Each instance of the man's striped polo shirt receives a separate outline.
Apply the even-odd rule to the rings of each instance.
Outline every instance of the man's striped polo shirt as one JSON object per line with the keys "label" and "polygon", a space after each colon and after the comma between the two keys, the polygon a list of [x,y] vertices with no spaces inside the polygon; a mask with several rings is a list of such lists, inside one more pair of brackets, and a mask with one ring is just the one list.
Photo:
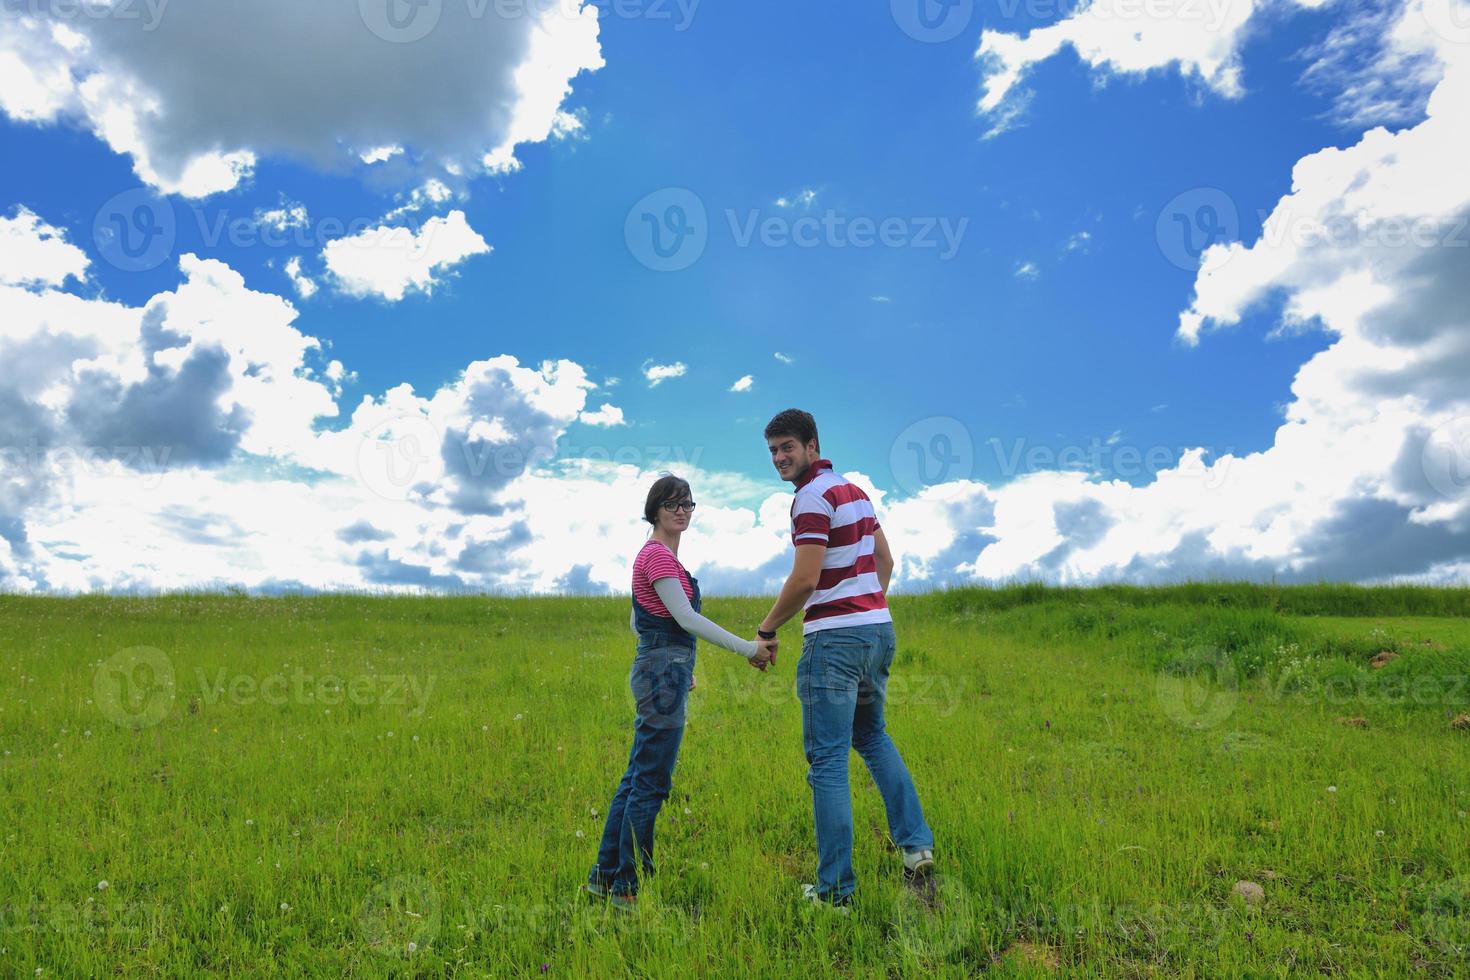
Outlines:
{"label": "man's striped polo shirt", "polygon": [[874,555],[875,533],[879,526],[871,501],[859,487],[832,471],[832,462],[822,458],[813,463],[797,483],[791,510],[793,545],[821,544],[826,546],[818,587],[806,602],[802,633],[807,634],[827,629],[892,622],[877,573]]}

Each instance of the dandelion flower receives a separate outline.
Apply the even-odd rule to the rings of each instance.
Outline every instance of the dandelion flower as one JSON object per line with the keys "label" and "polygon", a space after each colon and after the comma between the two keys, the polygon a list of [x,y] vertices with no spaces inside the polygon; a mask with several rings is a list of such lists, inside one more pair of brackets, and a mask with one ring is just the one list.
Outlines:
{"label": "dandelion flower", "polygon": [[97,889],[100,891],[104,891],[110,887],[109,882],[105,880],[100,880],[97,884]]}
{"label": "dandelion flower", "polygon": [[289,911],[291,907],[287,902],[281,902],[279,907],[281,911]]}
{"label": "dandelion flower", "polygon": [[1336,793],[1338,788],[1334,785],[1329,785],[1327,788],[1327,792],[1332,793]]}

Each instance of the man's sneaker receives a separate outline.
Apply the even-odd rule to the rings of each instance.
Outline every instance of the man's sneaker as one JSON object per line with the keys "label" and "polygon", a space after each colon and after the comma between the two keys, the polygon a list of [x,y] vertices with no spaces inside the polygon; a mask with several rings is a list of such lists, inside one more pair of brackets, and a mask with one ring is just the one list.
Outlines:
{"label": "man's sneaker", "polygon": [[849,914],[851,902],[851,895],[835,900],[829,900],[821,895],[814,884],[804,884],[801,886],[803,899],[813,904],[830,908],[840,914],[845,915]]}
{"label": "man's sneaker", "polygon": [[933,870],[934,864],[933,853],[931,849],[922,849],[913,851],[904,851],[903,856],[905,876],[910,879],[929,875]]}
{"label": "man's sneaker", "polygon": [[608,887],[599,882],[589,881],[584,886],[586,893],[594,897],[601,898],[607,898],[610,893]]}
{"label": "man's sneaker", "polygon": [[637,894],[627,894],[611,893],[610,898],[610,904],[613,909],[622,912],[632,912],[637,910]]}

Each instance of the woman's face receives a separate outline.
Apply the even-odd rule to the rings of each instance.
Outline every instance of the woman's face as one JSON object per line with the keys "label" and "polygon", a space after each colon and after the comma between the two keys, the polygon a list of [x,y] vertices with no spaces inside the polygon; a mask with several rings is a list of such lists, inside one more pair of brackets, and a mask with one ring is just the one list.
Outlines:
{"label": "woman's face", "polygon": [[679,534],[689,526],[693,512],[693,500],[687,492],[662,503],[658,510],[658,520],[660,529],[667,533]]}

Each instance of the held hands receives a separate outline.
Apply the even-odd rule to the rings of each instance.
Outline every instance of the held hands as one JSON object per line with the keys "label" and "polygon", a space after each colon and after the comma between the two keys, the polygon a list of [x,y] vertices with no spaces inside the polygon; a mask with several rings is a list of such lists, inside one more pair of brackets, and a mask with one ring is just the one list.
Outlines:
{"label": "held hands", "polygon": [[768,640],[756,637],[757,651],[750,659],[751,666],[764,672],[771,666],[775,665],[778,646],[778,641],[774,639]]}

